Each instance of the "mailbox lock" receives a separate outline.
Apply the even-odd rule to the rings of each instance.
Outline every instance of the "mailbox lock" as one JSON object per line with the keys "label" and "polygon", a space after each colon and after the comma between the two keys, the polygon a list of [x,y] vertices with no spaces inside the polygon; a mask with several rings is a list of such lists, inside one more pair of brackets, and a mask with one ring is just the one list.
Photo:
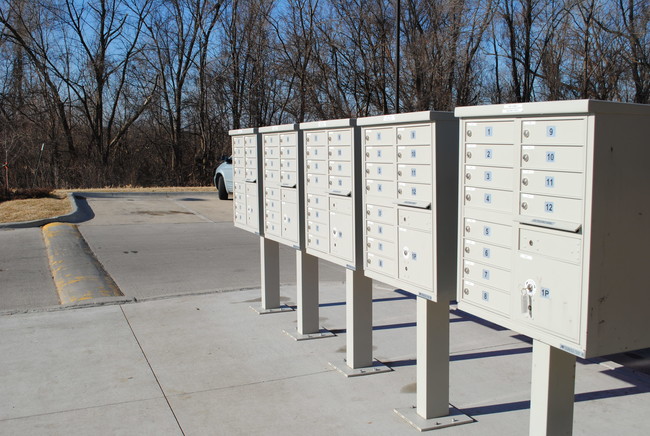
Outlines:
{"label": "mailbox lock", "polygon": [[467,134],[468,137],[471,137],[472,136],[472,132],[471,130],[467,130],[466,134]]}
{"label": "mailbox lock", "polygon": [[370,157],[370,153],[368,152],[366,152],[366,157]]}
{"label": "mailbox lock", "polygon": [[529,241],[529,245],[532,246],[534,245],[534,243],[532,239],[530,240]]}
{"label": "mailbox lock", "polygon": [[327,168],[331,171],[332,170],[332,166],[330,166]]}
{"label": "mailbox lock", "polygon": [[370,248],[372,244],[369,242],[367,244],[368,249],[369,248]]}
{"label": "mailbox lock", "polygon": [[306,141],[309,142],[310,142],[310,136],[307,136]]}
{"label": "mailbox lock", "polygon": [[525,186],[529,185],[528,184],[528,180],[527,178],[523,178],[522,180],[522,184]]}
{"label": "mailbox lock", "polygon": [[528,206],[527,202],[522,202],[522,206],[521,204],[522,209],[527,210]]}
{"label": "mailbox lock", "polygon": [[[307,182],[310,182],[310,177],[307,177]],[[309,203],[309,200],[308,201]]]}
{"label": "mailbox lock", "polygon": [[470,253],[470,247],[466,246],[464,249],[464,250],[466,253]]}
{"label": "mailbox lock", "polygon": [[307,150],[306,155],[310,155],[310,152],[308,151]]}
{"label": "mailbox lock", "polygon": [[328,142],[331,142],[332,141],[332,137],[330,135],[328,138]]}
{"label": "mailbox lock", "polygon": [[402,171],[398,171],[398,176],[402,176]]}
{"label": "mailbox lock", "polygon": [[371,215],[371,211],[369,210],[365,211],[367,212],[367,215]]}
{"label": "mailbox lock", "polygon": [[400,193],[401,195],[403,191],[400,187],[398,190],[399,195]]}
{"label": "mailbox lock", "polygon": [[402,158],[402,153],[400,152],[398,152],[397,156],[399,157],[397,158]]}
{"label": "mailbox lock", "polygon": [[367,226],[367,231],[370,232],[371,231],[371,227],[369,226]]}
{"label": "mailbox lock", "polygon": [[366,168],[365,172],[367,173],[365,174],[370,174],[370,169],[368,168]]}
{"label": "mailbox lock", "polygon": [[467,267],[465,267],[464,270],[465,273],[468,274],[470,273],[470,269]]}
{"label": "mailbox lock", "polygon": [[330,186],[331,184],[332,186],[332,181],[331,180],[328,182]]}
{"label": "mailbox lock", "polygon": [[466,173],[465,177],[466,177],[467,180],[471,180],[471,175],[470,173]]}
{"label": "mailbox lock", "polygon": [[468,151],[466,154],[467,158],[471,158],[470,159],[472,158],[472,153]]}
{"label": "mailbox lock", "polygon": [[367,259],[367,263],[370,264],[371,264],[371,259]]}
{"label": "mailbox lock", "polygon": [[370,139],[369,135],[366,135],[365,138],[366,141],[369,141]]}
{"label": "mailbox lock", "polygon": [[529,130],[524,130],[523,134],[525,138],[529,138],[530,134]]}
{"label": "mailbox lock", "polygon": [[529,160],[529,156],[528,154],[524,154],[522,157],[522,159],[526,162],[530,161]]}
{"label": "mailbox lock", "polygon": [[465,231],[468,233],[470,233],[471,229],[471,228],[469,225],[465,227]]}
{"label": "mailbox lock", "polygon": [[469,295],[469,290],[468,288],[464,288],[463,292],[465,295]]}
{"label": "mailbox lock", "polygon": [[366,187],[367,192],[368,191],[370,191],[370,187],[368,184]]}
{"label": "mailbox lock", "polygon": [[401,140],[402,139],[402,135],[400,134],[398,134],[397,137],[398,140]]}
{"label": "mailbox lock", "polygon": [[328,152],[329,156],[332,156],[333,155],[332,151],[330,151]]}
{"label": "mailbox lock", "polygon": [[471,201],[471,196],[470,194],[466,194],[465,197],[465,198],[467,201]]}

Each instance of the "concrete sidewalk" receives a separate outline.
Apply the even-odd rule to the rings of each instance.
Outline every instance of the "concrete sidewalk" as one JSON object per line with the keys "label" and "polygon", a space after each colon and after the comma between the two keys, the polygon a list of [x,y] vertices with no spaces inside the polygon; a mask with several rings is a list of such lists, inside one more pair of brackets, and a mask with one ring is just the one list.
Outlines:
{"label": "concrete sidewalk", "polygon": [[[281,331],[296,328],[296,312],[258,316],[248,307],[259,302],[259,290],[247,290],[156,300],[131,304],[5,316],[0,319],[0,434],[77,434],[81,435],[144,434],[208,434],[413,435],[418,433],[392,411],[415,404],[415,299],[376,283],[374,294],[374,356],[393,368],[393,372],[347,379],[327,364],[345,357],[345,313],[343,284],[321,283],[321,325],[337,333],[336,337],[296,342]],[[528,431],[531,347],[526,338],[451,310],[451,403],[476,419],[475,423],[433,431],[433,435],[525,435]],[[614,365],[580,360],[577,366],[574,435],[650,434],[650,377]],[[295,287],[283,287],[283,297],[295,302]]]}

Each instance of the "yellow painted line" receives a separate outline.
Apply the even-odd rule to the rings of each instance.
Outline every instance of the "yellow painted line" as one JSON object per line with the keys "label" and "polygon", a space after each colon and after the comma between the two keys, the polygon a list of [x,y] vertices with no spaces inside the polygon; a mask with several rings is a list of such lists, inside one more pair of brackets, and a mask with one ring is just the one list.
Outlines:
{"label": "yellow painted line", "polygon": [[116,297],[123,296],[117,285],[99,262],[79,231],[76,225],[65,223],[53,223],[43,226],[42,232],[50,267],[59,298],[61,304],[68,304],[105,297]]}

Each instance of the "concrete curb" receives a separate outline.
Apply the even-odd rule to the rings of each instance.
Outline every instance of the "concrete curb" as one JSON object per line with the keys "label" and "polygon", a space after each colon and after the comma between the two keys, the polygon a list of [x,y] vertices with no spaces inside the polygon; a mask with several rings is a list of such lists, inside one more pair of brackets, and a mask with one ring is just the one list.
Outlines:
{"label": "concrete curb", "polygon": [[59,298],[62,305],[81,302],[106,297],[123,297],[122,293],[116,284],[97,259],[74,223],[49,223],[42,228],[42,232],[50,267]]}
{"label": "concrete curb", "polygon": [[32,221],[5,223],[0,223],[0,229],[30,228],[35,227],[40,227],[50,223],[58,222],[75,223],[83,222],[93,218],[94,214],[86,202],[84,197],[76,193],[68,193],[67,197],[72,206],[72,211],[68,214],[55,217],[41,219]]}

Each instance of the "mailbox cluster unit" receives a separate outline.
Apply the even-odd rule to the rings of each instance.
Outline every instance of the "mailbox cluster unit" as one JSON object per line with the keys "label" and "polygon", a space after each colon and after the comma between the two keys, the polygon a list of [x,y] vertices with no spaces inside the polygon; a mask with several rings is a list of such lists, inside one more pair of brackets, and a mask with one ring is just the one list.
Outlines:
{"label": "mailbox cluster unit", "polygon": [[458,301],[461,309],[580,357],[591,357],[650,346],[647,309],[650,305],[650,296],[646,285],[650,215],[650,173],[646,167],[650,157],[650,106],[581,100],[574,101],[482,106],[457,108],[455,113],[461,120],[460,180],[461,188],[458,274],[459,278]]}
{"label": "mailbox cluster unit", "polygon": [[354,126],[354,120],[344,119],[299,124],[303,134],[305,169],[304,183],[306,198],[306,215],[305,219],[306,249],[307,253],[332,262],[355,271],[362,259],[358,248],[360,244],[359,224],[360,208],[359,198],[360,186],[358,182],[360,160],[358,130]]}
{"label": "mailbox cluster unit", "polygon": [[258,157],[260,150],[259,136],[256,129],[239,129],[229,131],[232,138],[233,183],[234,187],[233,196],[233,211],[234,225],[245,230],[261,235],[260,226],[260,216],[261,212],[260,201],[262,195],[261,190],[262,185],[258,183],[259,171]]}
{"label": "mailbox cluster unit", "polygon": [[297,131],[297,123],[259,128],[263,150],[263,207],[264,237],[285,244],[297,249],[301,249],[304,234],[301,225],[300,212],[303,208],[302,189],[302,184],[298,183],[302,175],[302,140]]}
{"label": "mailbox cluster unit", "polygon": [[457,223],[457,159],[458,153],[457,122],[450,112],[422,112],[363,118],[356,120],[362,131],[364,172],[363,170],[364,243],[363,247],[365,275],[434,301],[448,301],[454,298],[456,286],[455,260]]}

